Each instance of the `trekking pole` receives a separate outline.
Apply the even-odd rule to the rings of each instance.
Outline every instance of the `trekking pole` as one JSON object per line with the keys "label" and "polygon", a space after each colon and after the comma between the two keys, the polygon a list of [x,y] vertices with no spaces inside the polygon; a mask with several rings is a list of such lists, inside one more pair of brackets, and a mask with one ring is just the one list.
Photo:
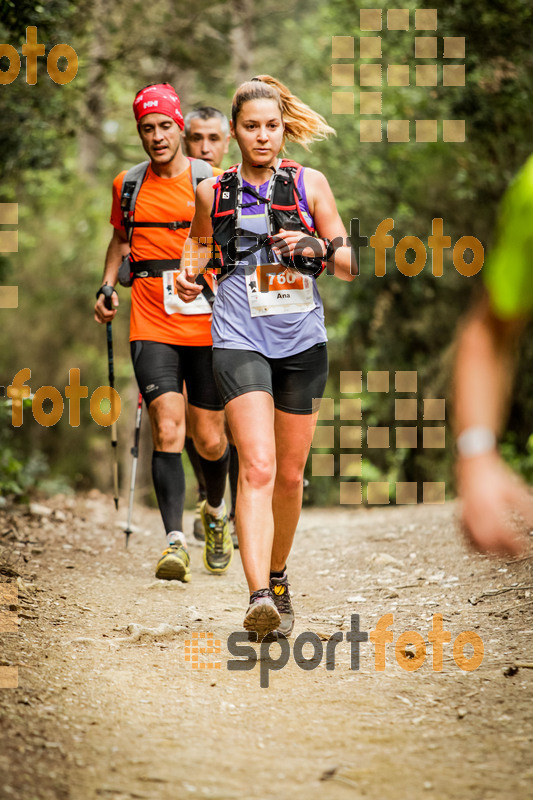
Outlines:
{"label": "trekking pole", "polygon": [[127,525],[125,530],[126,538],[125,545],[127,549],[129,537],[132,532],[131,523],[133,508],[136,474],[139,451],[139,445],[143,398],[141,393],[139,392],[136,416],[134,438],[134,444],[130,451],[133,457],[131,474],[129,503]]}
{"label": "trekking pole", "polygon": [[[113,449],[113,468],[114,490],[114,499],[116,510],[118,510],[119,500],[118,473],[118,462],[117,431],[116,420],[111,427],[111,445]],[[114,366],[113,351],[112,328],[112,322],[106,323],[108,358],[108,377],[110,389],[114,389]],[[107,309],[112,310],[112,305],[111,298],[114,291],[112,286],[106,284],[101,288],[105,298],[104,304]]]}

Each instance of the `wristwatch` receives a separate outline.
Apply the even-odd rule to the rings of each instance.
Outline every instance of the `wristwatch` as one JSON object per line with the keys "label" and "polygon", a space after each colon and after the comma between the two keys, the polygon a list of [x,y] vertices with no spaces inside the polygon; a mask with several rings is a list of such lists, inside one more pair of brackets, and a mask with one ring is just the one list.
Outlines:
{"label": "wristwatch", "polygon": [[465,458],[469,458],[486,454],[494,450],[496,443],[496,437],[494,432],[490,428],[481,425],[468,427],[457,437],[456,445],[459,455]]}

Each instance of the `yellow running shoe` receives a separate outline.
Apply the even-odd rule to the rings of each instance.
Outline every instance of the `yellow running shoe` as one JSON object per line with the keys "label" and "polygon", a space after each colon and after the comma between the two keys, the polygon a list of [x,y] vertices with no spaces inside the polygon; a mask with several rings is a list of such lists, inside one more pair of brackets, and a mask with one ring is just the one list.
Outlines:
{"label": "yellow running shoe", "polygon": [[167,547],[163,552],[159,560],[156,568],[155,577],[159,579],[168,580],[178,580],[186,583],[190,581],[191,577],[190,568],[190,557],[185,547],[179,542],[174,542]]}
{"label": "yellow running shoe", "polygon": [[231,563],[233,555],[233,545],[229,529],[227,514],[225,510],[221,517],[216,517],[210,514],[206,509],[207,501],[203,501],[201,505],[200,511],[205,533],[205,544],[203,552],[203,559],[205,567],[209,572],[219,575],[224,573],[229,567]]}

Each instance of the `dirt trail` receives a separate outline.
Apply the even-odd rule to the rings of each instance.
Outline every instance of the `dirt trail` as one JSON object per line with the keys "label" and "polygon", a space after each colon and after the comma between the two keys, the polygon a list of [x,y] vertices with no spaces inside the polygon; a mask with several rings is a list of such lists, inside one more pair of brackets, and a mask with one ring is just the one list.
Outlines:
{"label": "dirt trail", "polygon": [[[507,564],[468,554],[454,532],[452,505],[352,512],[344,509],[304,509],[289,570],[298,619],[286,667],[271,672],[265,659],[247,671],[228,670],[228,635],[241,629],[247,595],[238,553],[228,574],[219,578],[207,574],[201,564],[201,548],[191,545],[193,577],[189,586],[154,580],[154,566],[164,543],[157,511],[139,511],[140,533],[133,535],[127,552],[110,498],[93,493],[74,499],[55,498],[33,514],[3,509],[0,521],[0,576],[4,597],[0,622],[18,617],[18,633],[0,633],[0,677],[17,665],[19,687],[0,689],[0,798],[23,800],[93,800],[212,798],[223,800],[319,799],[424,800],[520,800],[533,797],[532,723],[533,668],[510,669],[516,663],[533,662],[533,558]],[[352,614],[359,614],[361,631],[372,631],[383,614],[393,614],[394,643],[386,646],[385,670],[375,670],[373,642],[360,643],[360,670],[350,669],[350,645],[346,640]],[[394,650],[398,636],[408,630],[418,631],[426,641],[426,660],[418,670],[410,672],[398,665]],[[485,644],[482,665],[474,671],[461,670],[453,658],[453,642],[463,630],[475,631]],[[296,636],[307,630],[319,635],[325,653],[317,668],[304,671],[291,654]],[[444,645],[443,671],[434,672],[428,635],[434,614],[441,614],[452,641]],[[213,632],[222,652],[198,656],[198,663],[221,665],[195,668],[185,652],[195,633]],[[18,582],[18,606],[5,594],[17,579],[4,567],[6,559],[23,576]],[[327,638],[338,632],[334,669],[326,669]],[[411,665],[415,650],[408,645],[402,664]],[[260,671],[269,672],[269,688],[260,687]],[[273,643],[269,654],[277,659],[281,648]],[[314,649],[306,644],[302,657],[310,659]]]}

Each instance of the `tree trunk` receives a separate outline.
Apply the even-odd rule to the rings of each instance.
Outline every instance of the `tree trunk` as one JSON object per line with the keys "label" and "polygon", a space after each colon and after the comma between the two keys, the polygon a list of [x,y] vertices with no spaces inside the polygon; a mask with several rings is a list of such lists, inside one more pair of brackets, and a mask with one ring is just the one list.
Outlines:
{"label": "tree trunk", "polygon": [[236,86],[252,78],[253,56],[253,0],[231,0],[231,12],[233,23],[231,38],[232,58],[232,66]]}
{"label": "tree trunk", "polygon": [[105,6],[103,0],[94,0],[92,19],[92,31],[88,49],[87,86],[84,107],[82,114],[82,125],[79,136],[79,165],[81,170],[85,175],[92,176],[96,175],[101,146],[106,87],[105,78],[105,65],[108,45],[107,41],[106,18]]}

